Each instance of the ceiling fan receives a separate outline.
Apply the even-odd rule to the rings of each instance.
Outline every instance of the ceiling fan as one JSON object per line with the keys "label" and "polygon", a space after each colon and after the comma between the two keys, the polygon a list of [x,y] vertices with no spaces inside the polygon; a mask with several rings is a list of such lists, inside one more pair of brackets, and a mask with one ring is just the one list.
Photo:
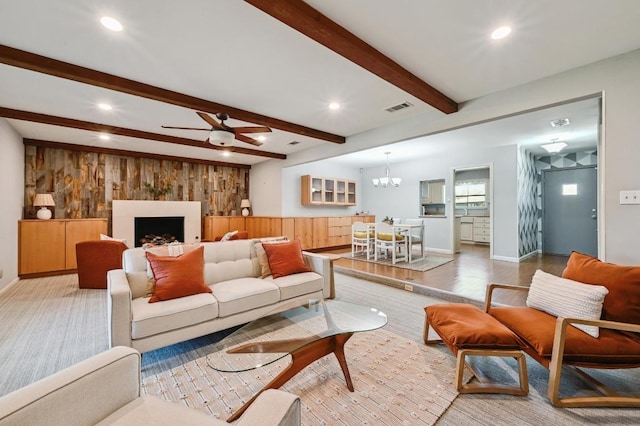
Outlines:
{"label": "ceiling fan", "polygon": [[220,120],[220,124],[211,116],[202,112],[196,112],[199,116],[211,126],[211,128],[197,128],[169,126],[162,126],[162,128],[175,129],[210,131],[209,136],[206,141],[214,145],[227,147],[233,145],[234,139],[257,146],[261,146],[262,142],[247,136],[243,133],[260,133],[271,132],[270,127],[260,126],[232,127],[228,126],[223,122],[230,117],[225,113],[216,113],[215,116]]}

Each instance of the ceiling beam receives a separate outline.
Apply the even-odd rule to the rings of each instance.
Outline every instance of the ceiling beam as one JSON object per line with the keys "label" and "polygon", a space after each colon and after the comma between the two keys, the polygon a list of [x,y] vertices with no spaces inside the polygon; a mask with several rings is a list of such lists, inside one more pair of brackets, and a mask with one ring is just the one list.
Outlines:
{"label": "ceiling beam", "polygon": [[232,118],[313,138],[340,144],[345,143],[345,137],[318,130],[225,105],[173,91],[117,76],[39,55],[0,44],[0,62],[9,65],[87,84],[162,102],[187,108],[192,110],[212,113],[225,112]]}
{"label": "ceiling beam", "polygon": [[228,167],[244,169],[251,169],[251,165],[222,162],[173,156],[162,155],[153,153],[149,153],[125,150],[111,148],[82,145],[77,144],[63,143],[26,138],[23,138],[23,145],[53,148],[67,150],[96,153],[102,153],[112,155],[154,159],[162,161],[174,161],[208,165]]}
{"label": "ceiling beam", "polygon": [[416,76],[388,57],[315,9],[301,0],[245,0],[245,1],[280,21],[381,78],[443,112],[448,114],[458,112],[458,104],[436,89]]}
{"label": "ceiling beam", "polygon": [[228,151],[236,153],[285,160],[287,155],[234,146],[230,147],[221,147],[205,143],[201,140],[196,140],[120,127],[55,116],[24,111],[0,107],[0,117],[8,118],[51,125],[116,135],[183,145],[215,150]]}

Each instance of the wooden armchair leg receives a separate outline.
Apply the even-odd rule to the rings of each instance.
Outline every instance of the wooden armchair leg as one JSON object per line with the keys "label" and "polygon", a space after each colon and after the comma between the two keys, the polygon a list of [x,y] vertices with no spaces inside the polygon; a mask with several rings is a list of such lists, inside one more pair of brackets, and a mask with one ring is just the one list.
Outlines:
{"label": "wooden armchair leg", "polygon": [[[526,396],[529,392],[528,378],[525,355],[520,350],[504,350],[482,349],[462,349],[458,351],[456,371],[456,389],[461,393],[497,393],[514,395],[519,396]],[[513,386],[490,382],[471,383],[463,384],[463,376],[467,356],[483,356],[512,357],[518,360],[519,386]],[[481,379],[478,373],[473,368],[469,367],[476,378]]]}

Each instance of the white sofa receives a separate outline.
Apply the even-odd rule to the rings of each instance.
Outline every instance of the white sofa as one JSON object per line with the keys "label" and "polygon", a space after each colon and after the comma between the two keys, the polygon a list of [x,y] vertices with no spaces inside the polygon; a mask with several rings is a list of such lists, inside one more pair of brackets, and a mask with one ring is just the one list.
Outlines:
{"label": "white sofa", "polygon": [[274,279],[270,276],[261,279],[261,269],[256,252],[254,240],[236,240],[232,241],[204,243],[204,281],[212,290],[212,294],[200,294],[150,304],[145,296],[148,277],[148,265],[143,248],[128,249],[123,254],[123,269],[109,271],[107,296],[110,346],[128,346],[144,352],[208,334],[260,318],[285,303],[312,298],[329,298],[331,294],[330,259],[326,256],[303,252],[304,261],[314,271],[290,275]]}
{"label": "white sofa", "polygon": [[[154,396],[142,396],[140,380],[140,354],[132,348],[116,347],[88,359],[0,398],[0,426],[27,425],[31,426],[122,425],[227,425],[227,423],[175,402],[169,402]],[[297,395],[274,389],[263,392],[245,412],[235,425],[267,425],[290,426],[300,425],[300,401]]]}

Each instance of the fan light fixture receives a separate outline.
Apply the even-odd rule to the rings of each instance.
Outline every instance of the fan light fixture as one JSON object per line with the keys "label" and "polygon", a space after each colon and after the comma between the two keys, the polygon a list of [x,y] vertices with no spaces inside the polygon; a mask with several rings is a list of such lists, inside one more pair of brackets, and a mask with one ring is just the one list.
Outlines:
{"label": "fan light fixture", "polygon": [[209,141],[212,145],[228,147],[233,145],[233,143],[235,136],[233,132],[225,130],[211,130],[209,137]]}
{"label": "fan light fixture", "polygon": [[381,187],[386,188],[389,184],[394,187],[400,186],[402,178],[394,178],[390,177],[389,163],[388,159],[390,152],[385,152],[386,157],[387,155],[385,171],[385,176],[380,178],[376,178],[372,179],[372,182],[375,187]]}

